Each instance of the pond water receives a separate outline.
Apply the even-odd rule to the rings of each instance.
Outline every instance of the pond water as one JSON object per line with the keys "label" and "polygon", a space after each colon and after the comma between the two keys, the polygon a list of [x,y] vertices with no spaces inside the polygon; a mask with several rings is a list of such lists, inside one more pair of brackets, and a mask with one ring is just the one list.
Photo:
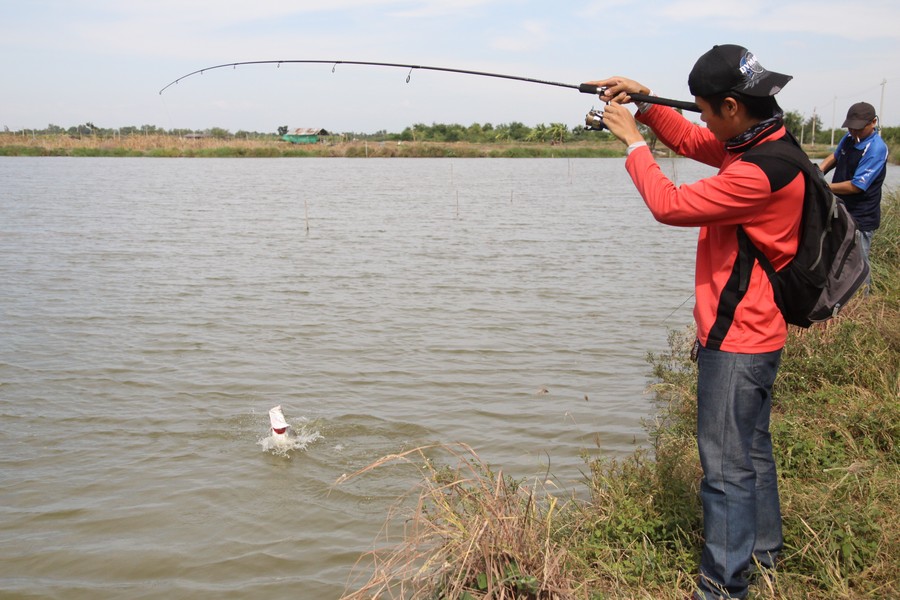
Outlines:
{"label": "pond water", "polygon": [[[519,478],[548,474],[561,489],[580,490],[585,455],[621,456],[647,441],[641,421],[653,412],[647,353],[665,350],[668,331],[691,323],[694,231],[655,224],[636,193],[620,159],[173,159],[5,158],[0,161],[0,316],[0,474],[0,589],[12,598],[338,598],[358,556],[371,546],[395,500],[416,485],[414,471],[387,465],[337,486],[336,480],[389,454],[429,444],[468,443],[483,460]],[[289,452],[267,451],[268,409],[280,404],[299,439]],[[710,174],[710,170],[687,161],[663,159],[662,167],[680,182]]]}

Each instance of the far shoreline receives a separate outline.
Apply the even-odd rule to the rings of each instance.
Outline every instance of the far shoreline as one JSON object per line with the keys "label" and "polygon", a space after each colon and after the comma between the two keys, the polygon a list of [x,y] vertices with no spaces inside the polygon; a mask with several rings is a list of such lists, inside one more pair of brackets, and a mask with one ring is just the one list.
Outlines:
{"label": "far shoreline", "polygon": [[[223,139],[211,138],[191,139],[170,135],[137,135],[117,137],[54,135],[25,136],[0,133],[0,157],[22,156],[31,157],[139,157],[164,158],[450,158],[624,158],[624,147],[616,141],[593,140],[559,143],[537,142],[496,142],[490,143],[409,141],[380,141],[360,140],[333,142],[329,141],[310,144],[294,144],[276,139]],[[830,150],[824,147],[805,147],[811,158],[823,158]],[[655,154],[661,156],[672,156],[667,149],[660,145]]]}
{"label": "far shoreline", "polygon": [[267,139],[218,139],[214,138],[188,139],[168,135],[134,136],[123,138],[71,138],[67,136],[39,136],[34,139],[18,137],[14,139],[0,135],[0,156],[67,157],[139,157],[172,158],[454,158],[600,158],[624,156],[624,148],[616,142],[579,142],[556,144],[533,142],[490,143],[377,141],[364,140],[299,144]]}

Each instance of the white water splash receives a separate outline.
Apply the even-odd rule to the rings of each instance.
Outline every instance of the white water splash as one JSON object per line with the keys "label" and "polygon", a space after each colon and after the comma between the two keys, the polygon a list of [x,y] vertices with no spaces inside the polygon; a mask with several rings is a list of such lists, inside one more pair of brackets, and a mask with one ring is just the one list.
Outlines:
{"label": "white water splash", "polygon": [[269,428],[269,435],[257,441],[264,451],[280,456],[290,456],[292,451],[305,451],[309,445],[318,440],[324,438],[319,432],[306,422],[304,422],[291,424],[286,433],[280,435],[274,433]]}

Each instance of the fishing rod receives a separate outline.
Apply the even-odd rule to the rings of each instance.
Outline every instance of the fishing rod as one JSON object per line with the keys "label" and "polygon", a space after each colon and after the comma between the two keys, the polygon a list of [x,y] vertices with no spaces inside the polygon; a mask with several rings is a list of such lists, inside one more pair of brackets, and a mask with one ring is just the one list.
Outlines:
{"label": "fishing rod", "polygon": [[[364,61],[322,60],[263,60],[259,61],[245,61],[221,64],[203,68],[186,74],[174,80],[159,90],[160,95],[170,87],[189,77],[217,69],[249,65],[276,64],[279,68],[283,64],[331,64],[333,73],[339,64],[388,67],[410,69],[405,82],[409,83],[413,70],[426,70],[497,78],[551,86],[575,89],[582,93],[598,94],[604,90],[598,86],[590,84],[572,84],[497,73],[453,68],[410,64]],[[662,105],[700,113],[699,107],[693,102],[677,100],[636,93],[631,93],[630,98],[636,102]],[[586,125],[588,129],[604,129],[601,111],[592,110],[587,114]]]}

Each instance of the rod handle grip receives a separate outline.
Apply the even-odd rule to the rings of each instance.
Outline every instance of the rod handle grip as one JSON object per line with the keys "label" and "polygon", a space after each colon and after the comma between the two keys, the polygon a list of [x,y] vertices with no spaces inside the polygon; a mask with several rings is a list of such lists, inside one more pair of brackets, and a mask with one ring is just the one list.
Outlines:
{"label": "rod handle grip", "polygon": [[[628,93],[629,96],[633,102],[640,102],[668,106],[694,112],[701,112],[699,107],[693,102],[676,100],[672,99],[637,93]],[[579,92],[591,94],[599,94],[603,89],[593,84],[581,83],[578,88]]]}
{"label": "rod handle grip", "polygon": [[700,113],[702,111],[695,102],[684,101],[636,93],[628,94],[633,102],[642,102],[652,104],[656,104],[681,109],[687,111]]}

